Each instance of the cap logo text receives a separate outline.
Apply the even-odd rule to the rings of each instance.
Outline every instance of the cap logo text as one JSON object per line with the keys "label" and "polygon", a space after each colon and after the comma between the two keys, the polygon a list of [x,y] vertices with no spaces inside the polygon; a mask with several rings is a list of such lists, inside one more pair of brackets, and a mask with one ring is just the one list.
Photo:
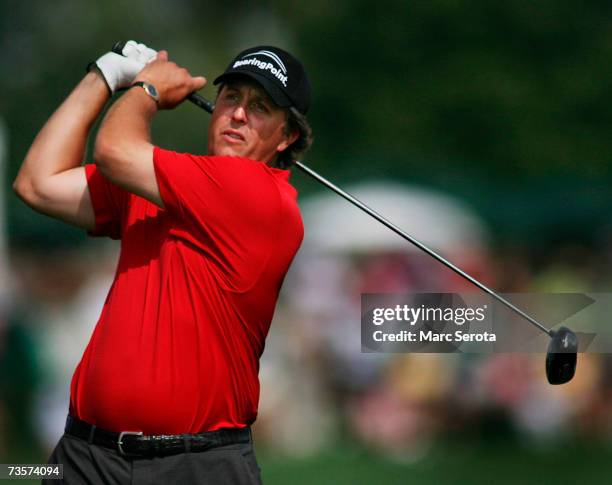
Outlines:
{"label": "cap logo text", "polygon": [[[261,50],[253,53],[246,54],[242,59],[235,62],[232,67],[235,68],[242,66],[251,65],[263,70],[269,71],[273,75],[282,83],[284,87],[287,87],[288,76],[287,75],[287,69],[279,57],[273,52],[265,50]],[[276,67],[270,62],[259,59],[255,57],[251,57],[257,55],[262,56],[266,56],[272,59],[276,65]],[[251,58],[245,59],[250,56]]]}

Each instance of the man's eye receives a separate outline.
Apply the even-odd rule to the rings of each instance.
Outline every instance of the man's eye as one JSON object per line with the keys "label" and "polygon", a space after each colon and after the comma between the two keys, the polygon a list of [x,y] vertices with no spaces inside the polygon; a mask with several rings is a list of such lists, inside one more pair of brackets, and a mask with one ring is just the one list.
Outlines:
{"label": "man's eye", "polygon": [[252,109],[253,109],[257,112],[261,113],[265,113],[268,111],[267,108],[264,103],[260,102],[254,102],[252,105]]}

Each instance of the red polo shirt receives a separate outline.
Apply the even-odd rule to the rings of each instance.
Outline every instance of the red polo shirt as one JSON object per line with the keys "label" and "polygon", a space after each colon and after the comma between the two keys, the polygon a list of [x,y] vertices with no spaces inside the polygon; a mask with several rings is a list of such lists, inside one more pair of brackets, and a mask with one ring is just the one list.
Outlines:
{"label": "red polo shirt", "polygon": [[108,182],[93,165],[86,166],[87,179],[97,224],[91,234],[121,239],[121,252],[115,277],[94,332],[72,379],[70,410],[78,418],[109,430],[140,430],[147,434],[169,434],[192,433],[227,427],[245,427],[256,419],[259,394],[258,366],[282,281],[303,238],[303,226],[296,201],[297,192],[289,183],[289,171],[271,168],[263,163],[236,157],[195,156],[154,148],[154,164],[158,184],[165,210]]}

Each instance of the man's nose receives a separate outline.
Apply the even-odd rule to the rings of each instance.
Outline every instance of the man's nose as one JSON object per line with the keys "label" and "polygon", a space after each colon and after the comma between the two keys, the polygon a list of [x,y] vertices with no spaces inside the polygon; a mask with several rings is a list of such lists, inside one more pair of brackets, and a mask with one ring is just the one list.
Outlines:
{"label": "man's nose", "polygon": [[232,118],[236,121],[242,122],[246,122],[247,121],[246,110],[244,105],[239,105],[233,110],[233,114]]}

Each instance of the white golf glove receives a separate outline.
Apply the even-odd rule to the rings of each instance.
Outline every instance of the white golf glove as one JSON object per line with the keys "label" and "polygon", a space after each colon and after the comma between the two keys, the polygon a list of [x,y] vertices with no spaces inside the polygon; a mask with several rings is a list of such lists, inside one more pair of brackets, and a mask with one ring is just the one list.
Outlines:
{"label": "white golf glove", "polygon": [[112,94],[119,89],[129,87],[137,75],[144,67],[148,63],[155,59],[157,52],[143,44],[130,40],[125,45],[122,51],[123,56],[113,52],[109,52],[100,57],[95,63],[102,74]]}

